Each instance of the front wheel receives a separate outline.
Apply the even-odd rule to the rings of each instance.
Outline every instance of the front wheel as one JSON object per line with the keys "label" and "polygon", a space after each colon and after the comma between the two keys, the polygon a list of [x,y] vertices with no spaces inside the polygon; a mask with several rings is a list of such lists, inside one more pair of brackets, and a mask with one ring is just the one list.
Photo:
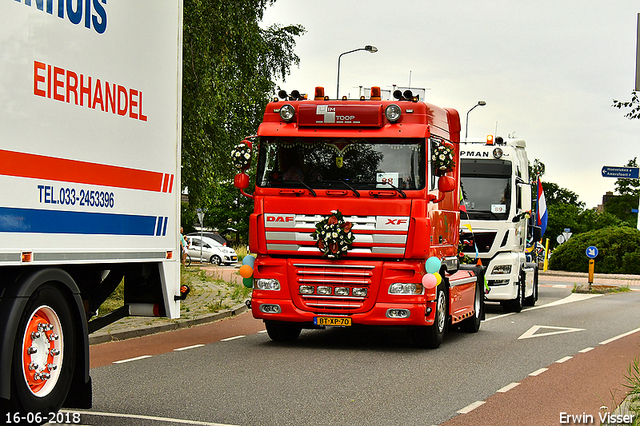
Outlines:
{"label": "front wheel", "polygon": [[214,265],[220,265],[221,263],[221,259],[219,256],[215,255],[212,255],[210,259],[210,263]]}
{"label": "front wheel", "polygon": [[534,271],[533,288],[532,295],[526,298],[525,301],[525,305],[528,306],[534,306],[536,302],[538,299],[539,292],[538,277],[538,268],[536,267],[535,266]]}
{"label": "front wheel", "polygon": [[436,311],[433,325],[418,327],[412,330],[412,336],[415,344],[419,347],[433,349],[438,348],[444,339],[447,326],[448,313],[447,304],[448,306],[446,292],[442,286],[438,286],[436,296]]}
{"label": "front wheel", "polygon": [[296,323],[283,322],[275,321],[265,321],[266,330],[269,336],[273,341],[278,342],[293,342],[297,340],[301,332],[302,327]]}
{"label": "front wheel", "polygon": [[524,291],[525,293],[525,281],[523,276],[521,272],[519,279],[516,298],[508,301],[502,302],[502,305],[505,311],[518,313],[522,311],[523,306],[525,302]]}
{"label": "front wheel", "polygon": [[69,391],[76,361],[75,330],[68,302],[58,288],[50,284],[43,284],[31,296],[21,317],[13,352],[12,379],[12,405],[19,411],[28,413],[45,412],[55,412],[61,407]]}
{"label": "front wheel", "polygon": [[479,331],[484,308],[483,295],[484,282],[483,276],[479,274],[477,278],[474,305],[474,312],[473,316],[466,319],[462,321],[460,325],[462,330],[469,333],[475,333]]}

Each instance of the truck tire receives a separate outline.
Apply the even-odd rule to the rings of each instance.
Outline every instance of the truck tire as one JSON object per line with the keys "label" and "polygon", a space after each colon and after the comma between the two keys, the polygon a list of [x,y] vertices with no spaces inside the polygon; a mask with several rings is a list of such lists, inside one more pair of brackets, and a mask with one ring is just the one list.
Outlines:
{"label": "truck tire", "polygon": [[436,299],[436,308],[434,324],[429,326],[423,326],[412,329],[412,336],[416,346],[422,348],[435,349],[439,347],[443,340],[446,332],[448,322],[447,295],[443,285],[437,286]]}
{"label": "truck tire", "polygon": [[535,266],[534,271],[533,290],[532,295],[526,298],[524,302],[525,306],[535,306],[535,304],[538,299],[539,292],[538,277],[538,268],[536,267]]}
{"label": "truck tire", "polygon": [[68,301],[57,287],[46,282],[36,289],[27,303],[20,320],[14,347],[11,373],[12,387],[12,406],[17,410],[25,413],[54,412],[60,409],[69,391],[76,361],[75,330]]}
{"label": "truck tire", "polygon": [[484,284],[482,275],[478,275],[478,279],[476,283],[476,287],[474,303],[474,315],[464,320],[460,323],[460,327],[464,332],[471,333],[475,333],[479,331],[482,317],[483,317],[484,302],[483,291]]}
{"label": "truck tire", "polygon": [[275,321],[265,321],[265,325],[269,336],[273,341],[278,342],[295,342],[298,338],[301,332],[302,327],[298,324],[294,323],[283,322]]}
{"label": "truck tire", "polygon": [[524,290],[525,292],[524,286],[525,282],[522,272],[519,277],[518,286],[518,290],[517,295],[515,299],[506,301],[501,303],[506,312],[513,312],[517,313],[521,312],[523,307],[525,303]]}

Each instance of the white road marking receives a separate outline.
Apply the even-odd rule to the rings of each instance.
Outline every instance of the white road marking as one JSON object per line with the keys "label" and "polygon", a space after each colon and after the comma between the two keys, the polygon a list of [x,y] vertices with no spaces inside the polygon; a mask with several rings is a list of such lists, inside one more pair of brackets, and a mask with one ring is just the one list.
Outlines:
{"label": "white road marking", "polygon": [[189,420],[169,418],[150,416],[129,414],[109,413],[103,412],[85,411],[73,410],[75,411],[64,410],[60,410],[61,412],[70,413],[80,413],[81,416],[88,415],[129,419],[136,419],[166,422],[194,425],[207,426],[235,426],[233,425],[223,424]]}
{"label": "white road marking", "polygon": [[515,382],[514,382],[498,390],[496,392],[505,393],[519,385],[521,383]]}
{"label": "white road marking", "polygon": [[529,374],[529,376],[537,376],[548,370],[548,368],[542,368],[540,369],[535,371]]}
{"label": "white road marking", "polygon": [[467,406],[462,409],[457,411],[457,413],[462,414],[466,414],[479,407],[484,404],[485,404],[485,401],[477,401]]}
{"label": "white road marking", "polygon": [[627,336],[635,333],[639,331],[640,331],[640,328],[638,328],[622,334],[606,340],[602,342],[600,342],[600,345],[603,345],[614,341]]}
{"label": "white road marking", "polygon": [[[554,335],[575,332],[584,331],[584,329],[565,327],[546,326],[538,325],[534,325],[528,330],[519,337],[518,340],[523,339],[538,337]],[[550,331],[538,333],[537,332],[543,329],[550,329],[556,331]]]}
{"label": "white road marking", "polygon": [[174,349],[174,351],[182,351],[197,348],[205,346],[204,344],[198,344],[190,346]]}
{"label": "white road marking", "polygon": [[563,363],[573,358],[571,357],[573,356],[566,356],[556,361],[556,363]]}
{"label": "white road marking", "polygon": [[584,349],[579,351],[579,353],[586,353],[594,349],[593,347],[588,347]]}
{"label": "white road marking", "polygon": [[118,361],[112,362],[115,364],[119,364],[134,361],[152,357],[151,355],[143,355],[145,356],[141,356],[133,358]]}
{"label": "white road marking", "polygon": [[238,336],[231,337],[229,338],[222,339],[219,341],[223,342],[226,342],[234,340],[239,339],[246,337],[245,335],[240,335]]}

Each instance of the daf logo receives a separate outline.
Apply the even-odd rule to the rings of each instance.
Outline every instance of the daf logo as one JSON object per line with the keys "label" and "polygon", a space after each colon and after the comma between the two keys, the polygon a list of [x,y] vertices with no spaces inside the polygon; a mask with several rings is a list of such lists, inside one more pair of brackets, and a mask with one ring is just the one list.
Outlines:
{"label": "daf logo", "polygon": [[285,216],[278,215],[274,216],[267,216],[266,218],[267,222],[290,222],[294,221],[294,216]]}

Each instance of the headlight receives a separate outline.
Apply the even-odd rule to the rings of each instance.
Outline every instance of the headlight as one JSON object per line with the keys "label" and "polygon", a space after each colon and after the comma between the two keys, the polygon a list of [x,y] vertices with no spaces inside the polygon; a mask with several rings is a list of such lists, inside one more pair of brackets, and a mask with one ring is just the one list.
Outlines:
{"label": "headlight", "polygon": [[390,104],[385,110],[385,115],[390,122],[394,122],[398,121],[401,115],[401,108],[396,104]]}
{"label": "headlight", "polygon": [[261,290],[271,290],[276,291],[280,290],[280,284],[278,280],[274,279],[266,279],[263,278],[255,280],[255,288]]}
{"label": "headlight", "polygon": [[331,295],[332,291],[332,287],[328,286],[318,286],[317,289],[317,294],[320,295]]}
{"label": "headlight", "polygon": [[334,292],[336,296],[349,296],[349,291],[351,290],[347,287],[336,287]]}
{"label": "headlight", "polygon": [[423,286],[421,284],[411,283],[392,283],[389,288],[389,294],[404,295],[415,295],[422,294],[423,290]]}
{"label": "headlight", "polygon": [[509,274],[511,273],[512,265],[497,265],[495,266],[494,266],[491,273],[494,274]]}
{"label": "headlight", "polygon": [[295,109],[292,105],[288,104],[284,104],[280,109],[279,113],[282,120],[286,122],[290,122],[293,118],[295,114]]}

